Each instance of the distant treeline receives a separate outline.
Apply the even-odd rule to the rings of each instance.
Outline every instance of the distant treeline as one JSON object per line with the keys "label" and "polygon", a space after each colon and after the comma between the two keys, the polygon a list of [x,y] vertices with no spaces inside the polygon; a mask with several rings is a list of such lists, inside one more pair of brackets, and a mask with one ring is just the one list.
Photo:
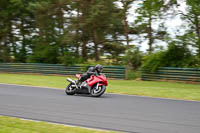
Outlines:
{"label": "distant treeline", "polygon": [[[72,65],[73,64],[97,61],[107,64],[129,65],[136,69],[143,64],[144,68],[156,69],[159,66],[195,66],[199,67],[200,51],[200,4],[199,0],[183,0],[182,3],[186,2],[187,7],[185,11],[177,10],[181,3],[177,3],[177,0],[169,0],[166,4],[166,0],[36,0],[0,0],[0,62],[47,63]],[[184,24],[179,27],[177,31],[174,31],[175,37],[172,37],[167,28],[165,21],[176,18],[180,16]],[[134,44],[141,44],[147,41],[148,49],[146,53],[140,51],[139,47]],[[163,48],[156,45],[160,42],[168,44],[168,49],[163,50]],[[127,20],[130,13],[135,19],[131,22]],[[133,6],[136,10],[130,10]]]}

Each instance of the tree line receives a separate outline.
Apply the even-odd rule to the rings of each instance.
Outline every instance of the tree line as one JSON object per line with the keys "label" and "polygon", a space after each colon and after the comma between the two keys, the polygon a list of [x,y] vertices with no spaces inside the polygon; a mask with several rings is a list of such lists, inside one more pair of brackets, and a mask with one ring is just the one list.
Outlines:
{"label": "tree line", "polygon": [[[0,62],[7,62],[56,63],[62,63],[68,65],[89,62],[101,62],[108,64],[129,65],[136,69],[141,66],[155,68],[161,66],[199,66],[200,56],[200,4],[199,0],[182,0],[187,6],[186,11],[180,11],[175,8],[181,5],[175,0],[170,0],[167,2],[164,0],[37,0],[0,0]],[[184,24],[176,33],[175,37],[171,37],[164,20],[168,18],[174,19],[176,16],[180,16]],[[148,44],[148,48],[147,52],[142,52],[136,44],[142,44],[145,40]],[[158,42],[163,42],[167,44],[167,49],[157,46]],[[131,22],[127,19],[130,13],[136,18]],[[137,8],[131,13],[131,8]],[[157,28],[153,28],[156,24]]]}

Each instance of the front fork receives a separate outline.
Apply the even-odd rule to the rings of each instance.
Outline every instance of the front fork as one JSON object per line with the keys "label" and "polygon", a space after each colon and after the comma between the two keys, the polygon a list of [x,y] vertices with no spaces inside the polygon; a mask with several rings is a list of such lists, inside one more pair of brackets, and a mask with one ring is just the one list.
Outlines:
{"label": "front fork", "polygon": [[97,88],[96,86],[97,90],[99,86],[99,83],[97,83]]}
{"label": "front fork", "polygon": [[[89,89],[89,93],[91,93],[91,87],[87,88]],[[99,84],[98,82],[96,87],[98,90]]]}

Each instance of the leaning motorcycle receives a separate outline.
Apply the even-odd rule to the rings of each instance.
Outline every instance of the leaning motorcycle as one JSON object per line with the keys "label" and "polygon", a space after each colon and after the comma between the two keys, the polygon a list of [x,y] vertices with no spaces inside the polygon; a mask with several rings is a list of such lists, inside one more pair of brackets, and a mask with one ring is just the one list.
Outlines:
{"label": "leaning motorcycle", "polygon": [[[66,80],[71,83],[66,87],[65,91],[67,95],[82,94],[88,94],[94,97],[100,97],[103,93],[104,95],[105,89],[106,91],[106,86],[108,85],[106,76],[102,74],[98,76],[93,75],[89,76],[91,77],[85,81],[81,83],[82,84],[78,86],[76,83],[76,81],[69,78],[66,79]],[[76,76],[79,80],[81,78],[81,74],[76,74]]]}

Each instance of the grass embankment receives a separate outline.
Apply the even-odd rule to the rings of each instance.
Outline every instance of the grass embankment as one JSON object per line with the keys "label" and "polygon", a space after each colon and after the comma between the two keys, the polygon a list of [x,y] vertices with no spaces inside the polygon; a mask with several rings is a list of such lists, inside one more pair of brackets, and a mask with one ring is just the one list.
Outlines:
{"label": "grass embankment", "polygon": [[112,133],[110,132],[103,131],[91,130],[77,127],[73,127],[61,125],[57,125],[44,122],[39,122],[23,120],[17,118],[13,118],[4,116],[0,116],[0,133]]}
{"label": "grass embankment", "polygon": [[[183,83],[165,82],[142,81],[128,80],[108,80],[109,86],[108,84],[107,91],[105,92],[110,93],[125,94],[134,95],[147,96],[158,97],[167,98],[178,99],[191,100],[195,100],[200,101],[200,85],[198,84],[187,84]],[[0,83],[20,84],[21,85],[31,85],[35,86],[48,87],[64,89],[68,83],[65,80],[67,76],[66,77],[62,76],[48,76],[40,75],[10,74],[0,73]]]}

